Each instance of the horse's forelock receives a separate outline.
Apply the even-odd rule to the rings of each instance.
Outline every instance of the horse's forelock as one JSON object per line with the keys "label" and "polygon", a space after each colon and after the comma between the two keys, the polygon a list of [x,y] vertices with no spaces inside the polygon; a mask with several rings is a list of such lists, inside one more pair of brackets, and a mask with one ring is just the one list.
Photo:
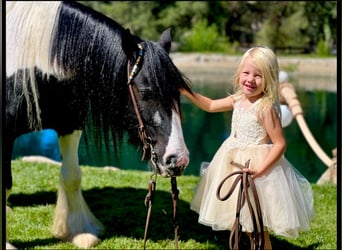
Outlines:
{"label": "horse's forelock", "polygon": [[148,41],[144,42],[145,52],[144,61],[144,65],[143,67],[147,72],[144,73],[149,76],[149,82],[153,82],[160,91],[160,93],[165,100],[167,104],[172,106],[176,104],[179,105],[179,88],[184,88],[189,89],[189,85],[190,81],[184,76],[174,64],[171,59],[169,54],[162,47],[158,45],[158,43]]}

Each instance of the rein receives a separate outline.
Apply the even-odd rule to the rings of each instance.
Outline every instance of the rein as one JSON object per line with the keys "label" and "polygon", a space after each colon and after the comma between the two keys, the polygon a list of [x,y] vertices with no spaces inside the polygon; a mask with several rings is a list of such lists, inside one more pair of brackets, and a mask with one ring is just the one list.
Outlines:
{"label": "rein", "polygon": [[[238,195],[236,211],[236,216],[234,224],[230,234],[229,243],[229,247],[232,249],[239,249],[239,242],[241,235],[240,215],[241,210],[246,200],[248,206],[251,217],[253,224],[253,231],[251,235],[251,249],[264,249],[264,239],[263,222],[260,204],[258,197],[257,192],[254,181],[249,173],[242,171],[244,167],[245,168],[249,168],[250,159],[248,160],[244,166],[238,163],[232,161],[231,164],[240,168],[240,171],[236,171],[230,174],[222,180],[218,187],[216,195],[219,200],[224,201],[230,197],[240,181],[240,186],[238,191]],[[237,176],[228,192],[225,196],[221,197],[221,189],[223,185],[228,179],[236,174]],[[250,186],[256,207],[256,212],[252,205],[248,190]]]}
{"label": "rein", "polygon": [[[143,144],[143,154],[141,160],[145,160],[146,152],[149,149],[151,153],[151,157],[150,159],[153,166],[154,172],[151,176],[148,185],[148,192],[146,196],[144,201],[145,205],[148,209],[146,220],[144,236],[144,249],[146,249],[147,234],[152,208],[156,186],[158,162],[158,158],[156,153],[154,150],[152,138],[147,136],[144,124],[140,114],[136,99],[134,94],[133,87],[133,80],[140,68],[139,67],[141,63],[144,53],[143,45],[139,44],[138,45],[139,48],[138,57],[131,71],[130,68],[130,61],[128,61],[127,67],[128,81],[127,83],[132,101],[133,105],[139,124],[138,130],[140,138]],[[174,230],[175,238],[175,248],[178,249],[178,228],[176,216],[177,207],[177,203],[179,191],[177,187],[176,177],[172,176],[171,180],[173,207]]]}

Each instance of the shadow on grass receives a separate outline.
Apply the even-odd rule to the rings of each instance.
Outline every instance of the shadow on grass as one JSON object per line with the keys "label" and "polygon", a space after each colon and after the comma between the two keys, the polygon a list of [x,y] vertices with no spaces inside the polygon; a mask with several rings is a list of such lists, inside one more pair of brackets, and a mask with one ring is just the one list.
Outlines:
{"label": "shadow on grass", "polygon": [[15,194],[11,194],[8,199],[8,204],[10,207],[15,206],[25,207],[41,205],[54,205],[56,202],[57,196],[57,192],[53,192],[52,191],[48,192],[37,192],[33,194],[25,194],[21,193]]}
{"label": "shadow on grass", "polygon": [[[128,187],[124,188],[105,187],[100,189],[95,188],[83,191],[84,198],[95,215],[104,225],[106,229],[104,234],[100,239],[108,239],[113,237],[122,236],[143,240],[147,211],[147,209],[143,203],[148,190],[137,189]],[[220,249],[229,249],[229,231],[214,231],[209,227],[204,226],[198,223],[198,214],[190,210],[189,203],[179,199],[177,202],[177,214],[178,234],[179,240],[186,241],[191,239],[203,243],[208,242],[216,246]],[[173,208],[171,193],[163,191],[156,190],[148,230],[147,239],[154,241],[165,240],[174,240],[174,231]],[[23,194],[14,194],[9,197],[9,201],[12,206],[31,206],[38,205],[55,204],[56,196],[56,192],[40,192],[31,195]],[[317,248],[318,244],[311,245],[301,248],[286,241],[271,237],[273,249],[285,249],[289,250],[312,249]],[[59,240],[51,239],[45,239],[28,242],[12,242],[18,246],[32,247],[36,245],[42,246],[56,243]],[[243,234],[239,244],[242,249],[249,249],[249,239]]]}
{"label": "shadow on grass", "polygon": [[57,244],[61,241],[59,239],[51,238],[46,238],[44,239],[38,239],[30,241],[18,241],[18,240],[11,242],[12,245],[16,247],[16,249],[32,249],[38,246],[42,247],[44,246],[48,246],[53,244]]}

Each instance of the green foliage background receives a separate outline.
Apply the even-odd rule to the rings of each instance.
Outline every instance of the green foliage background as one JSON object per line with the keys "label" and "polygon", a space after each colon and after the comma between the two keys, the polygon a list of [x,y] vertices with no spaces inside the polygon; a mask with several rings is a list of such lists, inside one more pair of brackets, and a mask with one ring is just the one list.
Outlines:
{"label": "green foliage background", "polygon": [[183,51],[220,51],[228,53],[233,53],[244,48],[256,45],[266,45],[284,53],[307,53],[323,55],[328,55],[337,45],[337,22],[339,18],[337,10],[338,1],[79,1],[97,10],[119,22],[123,26],[130,29],[133,33],[145,39],[158,41],[160,33],[167,28],[172,28],[175,47],[172,49]]}

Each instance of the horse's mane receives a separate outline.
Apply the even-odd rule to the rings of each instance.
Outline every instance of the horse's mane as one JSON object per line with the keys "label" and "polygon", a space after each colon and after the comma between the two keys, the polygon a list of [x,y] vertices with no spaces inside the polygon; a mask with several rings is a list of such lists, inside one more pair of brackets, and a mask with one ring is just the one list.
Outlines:
{"label": "horse's mane", "polygon": [[123,127],[120,122],[123,117],[125,105],[127,104],[127,92],[125,84],[127,81],[126,65],[128,60],[121,45],[123,37],[129,35],[126,30],[113,20],[87,7],[71,2],[67,2],[62,5],[51,49],[51,60],[61,68],[65,75],[70,77],[77,76],[77,81],[72,84],[80,84],[80,94],[90,101],[85,108],[90,108],[89,114],[90,130],[95,131],[95,139],[97,142],[99,137],[104,137],[108,145],[109,132],[111,130],[115,144],[117,137],[121,140]]}
{"label": "horse's mane", "polygon": [[[121,45],[121,39],[126,31],[115,21],[85,6],[72,2],[64,2],[61,6],[58,19],[55,24],[53,39],[51,45],[51,52],[50,63],[58,65],[64,75],[82,74],[87,72],[87,79],[81,79],[86,81],[93,76],[97,77],[102,74],[112,73],[120,71],[122,66],[127,60]],[[91,68],[91,72],[87,71]]]}

